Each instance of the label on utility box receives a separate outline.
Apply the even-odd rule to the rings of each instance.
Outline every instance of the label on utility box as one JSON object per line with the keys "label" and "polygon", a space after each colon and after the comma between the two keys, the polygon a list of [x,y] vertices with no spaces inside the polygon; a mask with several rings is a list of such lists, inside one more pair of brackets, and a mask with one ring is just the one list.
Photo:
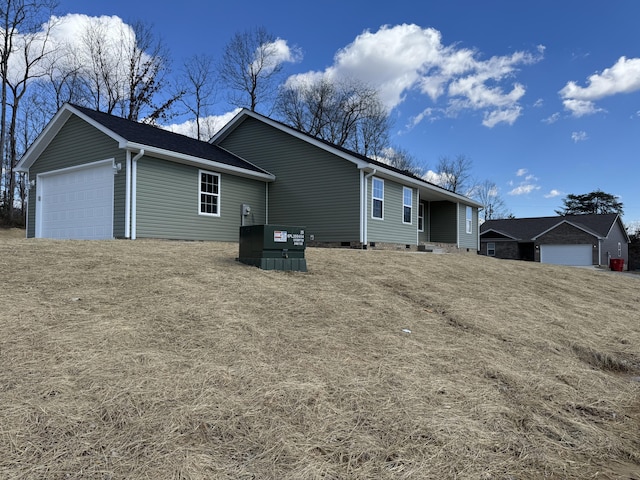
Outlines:
{"label": "label on utility box", "polygon": [[289,238],[293,241],[293,245],[296,246],[304,246],[304,230],[301,230],[299,234],[289,234],[288,237]]}
{"label": "label on utility box", "polygon": [[287,236],[287,231],[281,231],[275,230],[274,233],[274,242],[282,243],[286,243],[288,235]]}

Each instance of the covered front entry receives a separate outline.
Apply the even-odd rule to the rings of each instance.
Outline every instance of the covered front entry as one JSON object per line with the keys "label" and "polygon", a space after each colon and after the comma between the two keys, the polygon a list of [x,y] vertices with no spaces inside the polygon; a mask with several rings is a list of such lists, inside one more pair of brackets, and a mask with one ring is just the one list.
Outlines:
{"label": "covered front entry", "polygon": [[593,248],[591,244],[565,245],[540,245],[540,262],[545,263],[561,265],[578,266],[587,266],[593,264],[592,252]]}
{"label": "covered front entry", "polygon": [[86,166],[38,175],[36,182],[36,237],[60,239],[106,239],[113,238],[114,171],[112,160],[90,164]]}

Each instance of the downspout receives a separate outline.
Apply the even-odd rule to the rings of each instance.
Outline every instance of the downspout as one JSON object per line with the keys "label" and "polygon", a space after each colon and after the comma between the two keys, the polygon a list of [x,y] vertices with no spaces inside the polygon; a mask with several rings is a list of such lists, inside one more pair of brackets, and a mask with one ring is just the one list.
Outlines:
{"label": "downspout", "polygon": [[125,176],[126,176],[125,199],[125,238],[129,239],[130,237],[131,227],[130,223],[131,217],[131,151],[126,149]]}
{"label": "downspout", "polygon": [[480,252],[481,248],[480,237],[480,217],[479,219],[480,213],[480,209],[479,207],[476,211],[477,213],[476,217],[477,231],[477,243],[476,248],[477,252]]}
{"label": "downspout", "polygon": [[[418,219],[416,223],[416,245],[420,245],[420,239],[419,222],[419,218]],[[419,213],[420,207],[420,193],[419,189],[416,189],[417,197],[417,205],[416,203],[418,216],[419,217]],[[424,229],[424,217],[423,219],[423,231]]]}
{"label": "downspout", "polygon": [[131,185],[131,239],[136,240],[137,204],[137,162],[145,153],[145,149],[140,149],[140,151],[134,156],[132,160]]}
{"label": "downspout", "polygon": [[456,220],[457,240],[457,247],[459,250],[460,246],[460,203],[458,202],[456,203],[457,211]]}
{"label": "downspout", "polygon": [[363,188],[361,189],[363,192],[363,197],[361,201],[361,223],[362,227],[361,236],[361,240],[363,247],[366,247],[368,243],[368,226],[367,211],[368,189],[367,180],[378,172],[375,167],[369,174],[363,176],[365,167],[360,168],[360,169],[363,180]]}
{"label": "downspout", "polygon": [[265,224],[269,225],[269,183],[265,181]]}

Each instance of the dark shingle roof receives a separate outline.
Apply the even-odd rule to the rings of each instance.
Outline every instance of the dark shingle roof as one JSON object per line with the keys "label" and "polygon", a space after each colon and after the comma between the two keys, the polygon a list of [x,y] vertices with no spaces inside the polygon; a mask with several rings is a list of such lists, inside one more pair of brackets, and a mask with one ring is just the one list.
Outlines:
{"label": "dark shingle roof", "polygon": [[614,213],[612,214],[594,214],[574,215],[530,218],[489,220],[483,223],[480,228],[480,233],[482,234],[490,230],[496,231],[507,235],[521,241],[533,241],[534,238],[552,228],[563,222],[568,222],[596,235],[600,237],[606,237],[618,215]]}
{"label": "dark shingle roof", "polygon": [[119,136],[130,142],[191,156],[243,169],[261,173],[269,173],[216,145],[179,134],[150,125],[140,123],[76,105],[70,105],[74,108]]}

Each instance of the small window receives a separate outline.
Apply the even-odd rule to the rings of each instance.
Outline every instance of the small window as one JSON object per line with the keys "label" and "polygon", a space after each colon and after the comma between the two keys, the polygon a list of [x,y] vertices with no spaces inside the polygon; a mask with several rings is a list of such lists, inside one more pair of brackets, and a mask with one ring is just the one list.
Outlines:
{"label": "small window", "polygon": [[220,207],[219,203],[220,199],[220,176],[217,174],[204,171],[199,171],[199,213],[203,215],[220,216]]}
{"label": "small window", "polygon": [[412,207],[413,193],[412,189],[407,187],[403,187],[403,223],[408,224],[412,224]]}
{"label": "small window", "polygon": [[490,256],[495,256],[495,242],[487,242],[487,255]]}
{"label": "small window", "polygon": [[618,257],[622,257],[622,246],[621,242],[618,242]]}
{"label": "small window", "polygon": [[384,181],[381,179],[373,177],[372,180],[372,218],[383,219],[384,207]]}
{"label": "small window", "polygon": [[424,205],[423,203],[419,203],[418,220],[418,229],[420,232],[424,232]]}
{"label": "small window", "polygon": [[472,231],[473,224],[472,215],[472,207],[467,206],[466,209],[466,233],[471,235]]}

